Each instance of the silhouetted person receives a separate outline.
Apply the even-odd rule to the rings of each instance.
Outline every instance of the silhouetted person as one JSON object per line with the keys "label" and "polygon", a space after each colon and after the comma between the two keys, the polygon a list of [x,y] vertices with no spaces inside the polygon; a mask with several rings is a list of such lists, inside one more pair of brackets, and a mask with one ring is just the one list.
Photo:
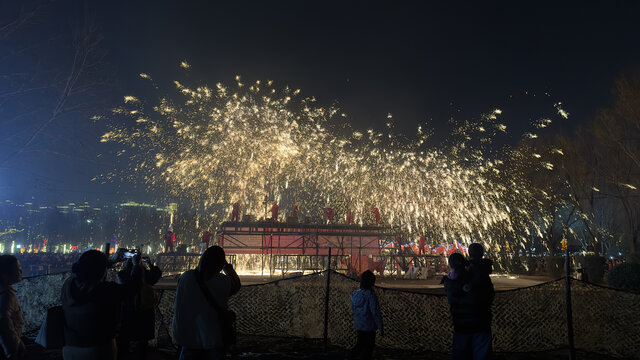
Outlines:
{"label": "silhouetted person", "polygon": [[[240,280],[232,266],[226,262],[224,250],[218,246],[212,246],[205,251],[201,257],[197,270],[190,270],[183,273],[178,282],[176,292],[174,314],[172,325],[172,329],[175,342],[182,347],[179,359],[223,359],[225,355],[225,346],[218,311],[209,303],[209,299],[216,302],[218,308],[227,309],[228,298],[237,293],[241,286]],[[205,289],[200,288],[201,280],[204,284]]]}
{"label": "silhouetted person", "polygon": [[0,255],[0,342],[2,352],[0,358],[7,359],[22,359],[24,355],[25,347],[21,339],[22,331],[22,327],[24,323],[22,311],[17,299],[15,290],[10,286],[22,280],[22,271],[19,262],[16,257],[9,255]]}
{"label": "silhouetted person", "polygon": [[108,264],[107,256],[102,252],[95,250],[88,250],[73,265],[72,270],[73,274],[66,280],[62,287],[61,298],[65,322],[64,330],[65,342],[62,353],[65,360],[88,359],[113,360],[117,352],[115,340],[120,320],[120,313],[122,301],[129,297],[134,295],[139,288],[140,278],[139,255],[131,259],[133,263],[128,273],[119,274],[121,278],[128,278],[127,285],[121,285],[114,282],[105,281]]}
{"label": "silhouetted person", "polygon": [[480,288],[480,290],[485,289],[485,290],[492,284],[489,276],[492,272],[492,260],[483,258],[484,250],[481,244],[477,243],[470,244],[468,249],[469,255],[469,270],[471,277],[469,282],[463,286],[463,290],[467,292],[471,291],[471,290]]}
{"label": "silhouetted person", "polygon": [[490,307],[494,296],[493,286],[490,281],[479,285],[470,291],[466,292],[462,289],[465,285],[471,282],[474,275],[466,270],[467,262],[462,254],[454,253],[449,256],[449,264],[452,270],[443,280],[453,320],[454,330],[452,353],[452,360],[465,359],[488,359],[491,355],[491,311]]}
{"label": "silhouetted person", "polygon": [[155,338],[155,315],[156,293],[153,287],[162,276],[162,272],[158,267],[151,263],[145,257],[145,261],[140,263],[141,269],[141,275],[139,279],[132,279],[129,275],[134,262],[128,261],[119,275],[119,282],[124,285],[130,285],[130,282],[139,280],[140,282],[138,291],[132,296],[125,298],[122,305],[122,324],[117,343],[118,347],[118,359],[146,359],[147,355],[148,341]]}
{"label": "silhouetted person", "polygon": [[349,359],[371,359],[375,343],[376,329],[380,329],[380,335],[384,336],[383,325],[378,300],[373,288],[376,278],[372,272],[368,270],[361,274],[360,289],[351,294],[352,308],[353,312],[354,326],[357,331],[357,342],[355,346],[349,353]]}

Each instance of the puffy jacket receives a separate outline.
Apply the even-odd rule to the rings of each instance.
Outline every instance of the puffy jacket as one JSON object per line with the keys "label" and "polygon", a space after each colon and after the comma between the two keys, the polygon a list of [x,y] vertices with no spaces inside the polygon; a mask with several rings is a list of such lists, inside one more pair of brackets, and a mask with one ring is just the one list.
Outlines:
{"label": "puffy jacket", "polygon": [[381,315],[377,298],[374,291],[369,289],[360,289],[354,292],[353,292],[351,296],[354,324],[355,329],[361,331],[374,331],[378,328],[383,334],[383,325]]}
{"label": "puffy jacket", "polygon": [[453,320],[454,331],[462,333],[473,333],[491,330],[492,317],[491,310],[491,306],[494,296],[494,290],[491,282],[485,283],[467,292],[463,291],[463,286],[471,280],[471,276],[466,272],[462,272],[455,280],[445,276],[443,280]]}

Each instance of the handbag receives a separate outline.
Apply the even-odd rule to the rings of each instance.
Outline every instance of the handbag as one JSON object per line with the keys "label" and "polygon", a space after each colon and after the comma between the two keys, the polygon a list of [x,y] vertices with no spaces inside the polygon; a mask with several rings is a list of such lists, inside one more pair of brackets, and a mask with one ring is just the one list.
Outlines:
{"label": "handbag", "polygon": [[35,342],[46,349],[60,349],[65,345],[64,332],[64,325],[65,321],[64,316],[64,312],[62,306],[55,306],[48,309],[45,315],[44,320],[40,328],[37,336]]}
{"label": "handbag", "polygon": [[225,349],[229,349],[236,344],[237,335],[236,326],[236,314],[232,310],[224,309],[219,306],[206,286],[202,277],[202,273],[198,270],[195,270],[196,279],[201,290],[210,306],[214,308],[217,313],[219,318],[222,335],[223,344]]}

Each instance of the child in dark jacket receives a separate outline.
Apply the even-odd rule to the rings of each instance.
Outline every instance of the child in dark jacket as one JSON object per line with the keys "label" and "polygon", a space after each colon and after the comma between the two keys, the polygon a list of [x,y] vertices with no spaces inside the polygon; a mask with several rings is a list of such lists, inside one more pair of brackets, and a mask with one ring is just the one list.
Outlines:
{"label": "child in dark jacket", "polygon": [[361,276],[360,289],[352,293],[351,298],[354,322],[354,326],[357,331],[357,342],[354,348],[349,352],[349,359],[371,359],[375,343],[376,328],[380,330],[380,335],[384,337],[383,325],[378,302],[376,295],[373,289],[375,282],[375,276],[371,271],[367,270]]}

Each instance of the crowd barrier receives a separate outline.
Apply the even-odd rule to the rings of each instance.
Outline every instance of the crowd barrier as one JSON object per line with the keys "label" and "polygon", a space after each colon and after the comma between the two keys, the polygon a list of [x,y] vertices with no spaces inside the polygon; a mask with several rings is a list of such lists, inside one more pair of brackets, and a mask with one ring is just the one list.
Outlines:
{"label": "crowd barrier", "polygon": [[[230,301],[230,306],[237,314],[238,331],[243,334],[284,337],[323,338],[325,291],[327,271],[263,284],[244,286]],[[494,350],[500,352],[524,352],[554,350],[568,347],[565,295],[565,279],[559,279],[534,286],[496,293],[493,309]],[[571,279],[573,318],[576,349],[627,358],[640,358],[640,294],[621,291]],[[385,336],[376,338],[377,344],[382,347],[419,351],[424,350],[446,353],[450,351],[453,330],[446,296],[380,288],[376,288],[385,327]],[[332,344],[344,347],[351,347],[357,338],[352,323],[350,293],[358,288],[358,282],[332,270],[329,291],[328,338]],[[60,287],[68,274],[58,274],[27,279],[15,286],[25,315],[24,333],[33,334],[37,332],[47,308],[58,304]],[[171,332],[175,290],[159,290],[160,297],[156,312],[157,346],[172,347]]]}

